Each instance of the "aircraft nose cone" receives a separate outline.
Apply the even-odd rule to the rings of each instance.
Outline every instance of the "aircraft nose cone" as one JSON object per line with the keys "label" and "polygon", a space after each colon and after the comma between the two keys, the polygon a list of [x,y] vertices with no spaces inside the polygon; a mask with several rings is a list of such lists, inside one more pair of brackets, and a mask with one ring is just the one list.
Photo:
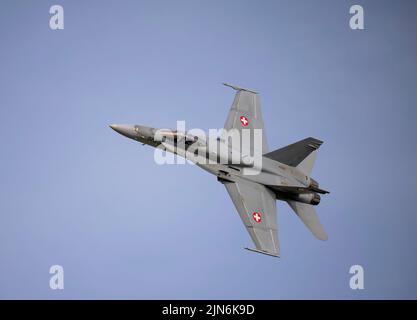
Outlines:
{"label": "aircraft nose cone", "polygon": [[111,124],[110,127],[111,128],[120,134],[121,134],[129,138],[134,138],[135,134],[135,128],[133,125],[117,124]]}

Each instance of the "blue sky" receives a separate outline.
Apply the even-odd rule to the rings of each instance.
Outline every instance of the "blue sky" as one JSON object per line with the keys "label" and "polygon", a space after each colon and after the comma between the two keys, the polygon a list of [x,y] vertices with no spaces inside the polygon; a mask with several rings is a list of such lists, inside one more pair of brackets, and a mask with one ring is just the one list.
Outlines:
{"label": "blue sky", "polygon": [[[417,298],[417,216],[415,201],[417,186],[416,104],[417,100],[417,3],[413,1],[66,1],[10,1],[0,2],[0,129],[1,155],[0,178],[0,298],[51,299],[73,298],[176,299],[279,299],[304,298],[321,299]],[[159,127],[174,127],[177,120],[185,120],[188,128],[221,128],[235,93],[221,82],[229,82],[260,91],[270,149],[275,149],[308,136],[324,140],[312,176],[331,192],[317,208],[329,236],[327,243],[316,240],[284,203],[278,203],[279,234],[282,258],[276,259],[241,249],[252,244],[223,186],[205,172],[189,165],[159,166],[153,162],[153,150],[118,135],[108,127],[108,123],[133,123]],[[354,31],[349,28],[349,7],[360,3],[365,9],[365,31]],[[349,288],[349,267],[356,264],[362,265],[365,272],[365,290],[354,291]],[[63,265],[65,273],[65,290],[49,289],[49,267],[55,264]],[[64,6],[65,30],[49,30],[49,7],[55,4]]]}

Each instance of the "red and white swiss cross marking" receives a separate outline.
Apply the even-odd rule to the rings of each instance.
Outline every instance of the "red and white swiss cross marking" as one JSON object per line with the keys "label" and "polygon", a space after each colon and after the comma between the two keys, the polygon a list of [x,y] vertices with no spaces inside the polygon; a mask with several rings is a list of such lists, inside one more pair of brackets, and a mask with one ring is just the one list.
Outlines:
{"label": "red and white swiss cross marking", "polygon": [[247,126],[249,123],[249,121],[247,117],[243,116],[240,117],[240,122],[241,122],[243,126]]}
{"label": "red and white swiss cross marking", "polygon": [[262,219],[262,218],[261,214],[257,212],[253,212],[252,217],[255,222],[260,223]]}

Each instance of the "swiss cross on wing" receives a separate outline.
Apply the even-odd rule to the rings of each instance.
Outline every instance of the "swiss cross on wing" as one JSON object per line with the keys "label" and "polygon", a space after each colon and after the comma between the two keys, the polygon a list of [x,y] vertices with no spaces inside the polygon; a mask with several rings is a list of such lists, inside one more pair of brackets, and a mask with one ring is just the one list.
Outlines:
{"label": "swiss cross on wing", "polygon": [[255,222],[260,223],[262,221],[262,217],[261,213],[257,212],[253,212],[252,217]]}
{"label": "swiss cross on wing", "polygon": [[241,122],[243,126],[247,126],[249,123],[249,122],[248,118],[242,115],[240,118],[240,122]]}

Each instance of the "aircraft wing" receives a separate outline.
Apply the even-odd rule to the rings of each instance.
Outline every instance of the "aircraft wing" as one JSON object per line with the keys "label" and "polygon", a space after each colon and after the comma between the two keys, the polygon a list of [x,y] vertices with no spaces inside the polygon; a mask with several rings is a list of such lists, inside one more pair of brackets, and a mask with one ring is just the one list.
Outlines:
{"label": "aircraft wing", "polygon": [[276,197],[272,192],[262,185],[244,180],[240,179],[236,182],[223,182],[244,224],[257,249],[248,249],[250,250],[278,257],[279,255],[279,243],[277,235],[277,224]]}
{"label": "aircraft wing", "polygon": [[[225,83],[223,84],[234,89],[237,91],[224,126],[224,129],[229,130],[233,129],[238,130],[242,138],[242,129],[250,130],[251,136],[253,133],[253,129],[262,129],[262,146],[261,154],[268,152],[268,147],[261,109],[261,105],[259,95],[254,91]],[[242,150],[246,149],[253,154],[253,142],[248,149],[242,145]]]}

